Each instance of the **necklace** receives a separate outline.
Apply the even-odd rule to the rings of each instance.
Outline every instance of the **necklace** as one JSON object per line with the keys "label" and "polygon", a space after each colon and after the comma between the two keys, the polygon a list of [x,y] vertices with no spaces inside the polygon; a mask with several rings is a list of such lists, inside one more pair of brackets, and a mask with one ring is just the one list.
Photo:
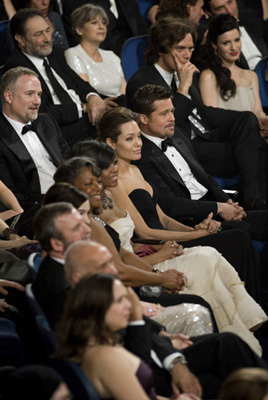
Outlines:
{"label": "necklace", "polygon": [[90,216],[91,217],[95,220],[100,223],[104,226],[106,226],[106,223],[98,217],[92,214],[89,214]]}

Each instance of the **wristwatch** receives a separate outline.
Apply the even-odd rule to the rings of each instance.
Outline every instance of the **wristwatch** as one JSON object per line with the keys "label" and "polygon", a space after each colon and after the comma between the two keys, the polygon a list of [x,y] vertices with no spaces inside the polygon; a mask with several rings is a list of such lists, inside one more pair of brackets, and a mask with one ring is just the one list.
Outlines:
{"label": "wristwatch", "polygon": [[153,269],[152,267],[152,272],[155,273],[162,273],[162,271],[155,267]]}
{"label": "wristwatch", "polygon": [[168,370],[171,375],[173,369],[176,364],[187,364],[187,361],[184,355],[182,354],[181,354],[175,358],[170,364]]}

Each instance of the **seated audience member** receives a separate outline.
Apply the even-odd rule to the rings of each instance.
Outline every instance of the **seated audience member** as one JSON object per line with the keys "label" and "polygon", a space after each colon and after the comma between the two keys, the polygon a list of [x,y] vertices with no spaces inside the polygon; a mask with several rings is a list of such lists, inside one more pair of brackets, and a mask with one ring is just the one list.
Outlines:
{"label": "seated audience member", "polygon": [[[247,360],[249,348],[242,342],[240,347],[240,340],[237,336],[230,333],[209,335],[193,338],[193,343],[184,343],[178,351],[172,345],[180,347],[169,335],[157,335],[156,332],[149,334],[143,331],[148,329],[148,325],[142,325],[142,317],[141,312],[138,308],[137,300],[133,297],[133,293],[130,293],[135,308],[131,314],[131,320],[136,321],[134,325],[130,324],[126,330],[125,343],[125,347],[132,352],[151,364],[154,374],[157,393],[167,396],[171,396],[170,383],[170,375],[166,373],[164,369],[168,369],[169,373],[172,375],[173,387],[176,393],[179,388],[180,392],[192,392],[199,396],[203,393],[199,383],[194,375],[193,376],[183,361],[185,356],[190,369],[197,370],[200,376],[205,398],[217,397],[219,384],[224,380],[224,375],[241,363],[263,364],[262,360],[257,361],[256,354],[250,362],[251,355]],[[91,293],[90,300],[93,307],[94,298],[97,306],[102,307],[99,298],[95,296],[101,295],[104,296],[104,283],[98,282],[100,275],[96,275],[91,278],[88,274],[91,265],[90,261],[92,257],[96,270],[98,264],[92,255],[92,251],[86,243],[77,242],[68,249],[66,256],[66,263],[67,271],[71,272],[73,271],[77,281],[66,305],[64,316],[57,330],[60,336],[61,348],[60,355],[69,357],[74,361],[80,363],[79,353],[84,355],[84,360],[89,356],[92,350],[96,351],[94,358],[100,360],[97,354],[99,347],[89,347],[89,351],[86,356],[85,353],[85,348],[80,339],[81,348],[74,349],[71,343],[74,343],[74,338],[71,326],[74,326],[74,320],[67,321],[72,304],[77,304],[78,299],[77,296],[78,292],[83,293],[87,290]],[[93,381],[88,362],[92,363],[90,356],[87,362],[82,362],[81,366],[94,384],[96,385],[95,379],[101,372],[97,364]],[[109,258],[106,252],[106,259],[102,250],[103,271],[113,271],[108,262]],[[83,266],[80,270],[81,275],[78,279],[79,267],[74,266],[74,262],[77,266],[77,257],[80,250],[83,257]],[[239,345],[232,347],[232,367],[230,364],[230,354],[228,354],[228,361],[226,364],[226,352],[233,340]],[[160,358],[157,365],[154,358],[151,359],[151,349],[158,350],[157,354]],[[104,315],[99,308],[96,314],[91,309],[87,314],[94,315]],[[243,360],[237,357],[243,346],[246,351],[243,354]],[[169,368],[167,368],[167,355],[169,351],[169,360],[174,359]],[[80,305],[87,302],[86,298],[82,293]],[[217,358],[221,357],[221,368],[217,369]],[[72,310],[72,315],[76,315],[80,320],[78,307],[74,313]],[[205,351],[208,362],[204,362],[204,358],[201,354]],[[111,393],[106,396],[112,395],[116,398],[119,398],[116,392]],[[84,336],[86,346],[90,338]],[[89,290],[88,283],[91,282],[90,287],[95,290]],[[84,323],[90,324],[90,321],[84,319]],[[105,392],[100,392],[103,398]],[[109,380],[107,380],[108,387],[110,387]],[[123,389],[119,387],[121,395]],[[158,369],[162,362],[163,367]],[[109,379],[104,376],[103,380]],[[90,272],[93,273],[94,266]],[[116,373],[114,379],[119,375]],[[98,288],[98,295],[95,293]],[[115,330],[120,329],[119,325]],[[95,336],[94,331],[91,336]],[[113,363],[112,358],[109,362]],[[85,263],[85,257],[88,262]],[[209,394],[211,397],[205,397]],[[80,331],[79,336],[83,333]],[[187,380],[183,378],[187,376]],[[120,386],[120,382],[116,386]],[[107,371],[112,367],[110,366]]]}
{"label": "seated audience member", "polygon": [[[68,65],[83,79],[88,82],[102,95],[109,98],[104,99],[107,108],[117,106],[118,97],[125,94],[126,84],[120,60],[112,51],[103,50],[99,47],[106,36],[107,32],[108,18],[104,10],[100,7],[89,4],[84,5],[75,9],[72,15],[72,22],[73,30],[80,39],[80,44],[67,50],[65,55]],[[123,104],[123,100],[119,103]]]}
{"label": "seated audience member", "polygon": [[[175,292],[181,290],[184,284],[182,274],[174,270],[169,270],[162,274],[154,274],[153,269],[151,265],[141,260],[130,252],[119,247],[118,252],[115,246],[120,245],[120,241],[116,232],[111,228],[106,230],[102,224],[88,216],[90,208],[89,202],[81,204],[81,200],[84,200],[85,194],[81,197],[81,192],[73,186],[59,182],[52,186],[47,193],[43,202],[46,204],[62,201],[62,199],[67,200],[78,207],[78,210],[86,224],[90,224],[91,230],[91,235],[93,239],[107,246],[112,253],[119,271],[120,279],[132,286],[151,285],[163,286]],[[170,294],[160,292],[156,298],[155,296],[155,301],[164,305],[174,305],[184,302],[202,304],[205,308],[209,308],[213,322],[213,328],[217,330],[212,312],[208,303],[198,296]],[[144,299],[151,301],[151,298],[148,294]],[[153,307],[150,304],[145,311],[150,313],[149,308]],[[110,233],[115,241],[115,245],[109,235]],[[159,307],[153,306],[156,311]],[[52,292],[50,297],[53,297]],[[118,253],[120,251],[120,258]]]}
{"label": "seated audience member", "polygon": [[1,387],[0,391],[2,400],[16,400],[20,398],[24,398],[28,400],[71,400],[72,396],[63,378],[53,368],[43,365],[33,364],[17,368],[9,367],[3,367],[0,371],[0,377]]}
{"label": "seated audience member", "polygon": [[33,284],[33,290],[37,300],[44,311],[52,327],[53,328],[61,312],[65,298],[66,292],[69,286],[65,278],[63,269],[64,259],[64,253],[68,246],[76,240],[85,239],[89,239],[91,230],[89,226],[84,222],[82,217],[77,210],[69,203],[61,203],[57,203],[44,206],[39,210],[35,218],[34,225],[34,233],[36,238],[40,243],[43,250],[48,254],[42,261],[35,280]]}
{"label": "seated audience member", "polygon": [[219,400],[266,400],[268,397],[268,373],[267,369],[255,368],[243,368],[236,371],[231,374],[227,378],[222,385],[219,396]]}
{"label": "seated audience member", "polygon": [[268,135],[268,130],[267,117],[262,108],[259,92],[259,84],[257,74],[253,71],[241,68],[236,65],[236,61],[240,58],[242,44],[239,25],[236,19],[229,14],[221,14],[215,16],[210,20],[205,44],[201,48],[199,54],[199,65],[202,65],[203,70],[199,79],[199,84],[202,100],[206,106],[218,107],[231,110],[244,111],[253,111],[259,121],[261,135],[264,137]]}
{"label": "seated audience member", "polygon": [[[190,199],[196,209],[195,217],[203,215],[205,209],[224,220],[221,225],[225,229],[236,228],[245,230],[250,233],[252,239],[267,241],[268,210],[249,211],[245,213],[242,207],[232,201],[217,184],[211,175],[206,173],[198,161],[190,142],[181,129],[174,126],[174,108],[172,103],[170,91],[160,86],[146,85],[136,92],[133,102],[133,109],[140,114],[140,128],[142,133],[141,137],[143,145],[141,149],[141,157],[134,162],[140,169],[146,180],[159,190],[159,204],[168,215],[175,218],[181,211],[181,198]],[[169,139],[162,146],[163,139]],[[190,203],[188,210],[191,210]]]}
{"label": "seated audience member", "polygon": [[[110,146],[105,143],[101,143],[95,140],[86,140],[75,144],[69,153],[69,157],[89,157],[96,161],[97,165],[102,170],[101,177],[104,189],[101,207],[97,203],[97,208],[92,208],[92,212],[97,214],[105,223],[112,227],[119,233],[122,246],[133,252],[133,248],[138,256],[142,256],[144,260],[154,265],[176,255],[179,250],[177,244],[175,245],[173,241],[169,241],[162,245],[153,246],[130,242],[133,235],[133,229],[134,225],[128,213],[117,205],[113,198],[110,188],[116,188],[118,184],[118,162],[116,158],[115,152]],[[202,226],[207,231],[207,235],[197,239],[187,241],[183,243],[185,247],[191,247],[200,245],[213,247],[220,252],[237,271],[241,280],[245,283],[245,287],[248,292],[255,300],[259,302],[261,298],[261,283],[259,265],[255,256],[255,252],[248,234],[237,229],[221,231],[221,223],[213,220],[211,215],[214,211],[212,208],[212,203],[208,202],[210,216],[204,215],[205,220],[196,225],[195,230]],[[186,208],[190,213],[196,202],[188,199],[180,201],[179,197],[175,208],[181,210],[184,206],[184,201],[190,205]],[[84,186],[84,190],[89,195],[92,189]],[[199,209],[204,204],[204,213],[206,206],[206,202],[204,202],[199,205]],[[65,176],[71,176],[71,173],[66,169]],[[166,187],[164,192],[167,197]],[[217,231],[216,235],[210,234]],[[72,170],[74,169],[69,165]]]}
{"label": "seated audience member", "polygon": [[64,138],[71,143],[83,138],[89,138],[93,136],[95,131],[94,125],[102,112],[105,110],[105,104],[92,86],[80,78],[67,64],[62,51],[52,44],[52,33],[46,20],[40,11],[32,9],[22,9],[16,13],[10,22],[11,35],[16,43],[16,47],[14,51],[7,60],[4,67],[5,71],[19,65],[30,68],[39,74],[40,81],[42,86],[42,98],[41,111],[50,113],[53,116],[60,127]]}
{"label": "seated audience member", "polygon": [[[207,107],[203,105],[199,91],[196,75],[197,69],[190,61],[191,55],[195,41],[195,31],[189,23],[173,18],[167,17],[161,19],[151,27],[149,32],[146,64],[137,71],[130,79],[127,85],[127,96],[128,104],[133,107],[133,97],[137,89],[146,84],[153,84],[162,86],[170,91],[173,95],[173,100],[176,125],[184,130],[191,142],[201,163],[207,172],[214,176],[230,176],[239,173],[243,181],[243,196],[244,206],[248,209],[265,207],[267,198],[266,148],[260,136],[258,120],[253,113],[245,112],[238,112]],[[251,162],[250,169],[248,163],[249,158]]]}
{"label": "seated audience member", "polygon": [[63,21],[70,45],[73,46],[77,44],[74,36],[72,30],[71,17],[72,13],[76,8],[88,3],[97,5],[103,8],[108,16],[109,22],[106,40],[102,43],[101,47],[106,50],[111,50],[120,57],[123,44],[128,38],[135,36],[143,35],[147,33],[147,26],[139,11],[139,10],[136,0],[117,0],[110,3],[105,0],[91,1],[93,0],[64,0],[63,5]]}
{"label": "seated audience member", "polygon": [[198,26],[202,17],[204,16],[203,5],[203,0],[182,0],[178,2],[174,2],[170,0],[159,0],[159,6],[157,10],[156,19],[158,19],[169,16],[176,18],[187,19],[191,23],[196,26]]}
{"label": "seated audience member", "polygon": [[[123,285],[120,280],[112,275],[100,274],[81,278],[69,295],[58,331],[60,343],[59,356],[67,357],[79,364],[94,386],[101,398],[127,399],[157,400],[154,389],[153,374],[148,364],[120,345],[118,331],[127,327],[128,321],[133,319],[132,313],[136,311],[132,307],[134,293]],[[178,390],[176,390],[176,399],[180,398]],[[82,327],[77,330],[78,326]]]}
{"label": "seated audience member", "polygon": [[[46,19],[52,33],[53,44],[59,46],[64,50],[68,49],[69,45],[62,21],[61,16],[58,12],[53,11],[53,6],[54,0],[16,0],[16,8],[10,0],[10,5],[9,20],[13,17],[17,11],[23,8],[31,8],[39,10],[43,14]],[[14,42],[11,37],[9,39],[11,47],[14,47]],[[8,30],[9,35],[10,37],[10,32],[8,28]]]}
{"label": "seated audience member", "polygon": [[[250,69],[254,70],[258,62],[264,57],[268,55],[268,28],[263,19],[250,10],[239,10],[238,5],[236,0],[204,0],[204,5],[203,7],[206,14],[210,17],[222,13],[229,13],[239,21],[242,45],[242,50],[240,59],[237,64],[242,68]],[[207,29],[207,24],[208,20],[204,20],[200,27],[203,32]]]}
{"label": "seated audience member", "polygon": [[[194,231],[190,228],[165,215],[157,203],[157,190],[152,188],[144,179],[138,168],[130,163],[141,157],[140,151],[141,147],[140,131],[137,121],[137,116],[128,109],[117,108],[106,112],[100,121],[98,128],[99,140],[108,144],[115,149],[119,167],[118,186],[110,189],[117,204],[124,209],[128,211],[134,223],[136,235],[140,237],[146,237],[165,241],[172,240],[183,242],[193,237],[207,236],[207,232],[203,232],[198,229]],[[239,284],[240,279],[231,265],[213,248],[199,246],[184,250],[184,254],[177,257],[174,267],[184,273],[186,282],[185,287],[185,292],[201,295],[211,306],[216,319],[219,331],[232,331],[240,335],[247,341],[248,330],[243,329],[243,324],[247,325],[249,308],[244,307],[248,300],[238,305],[242,298],[246,299],[249,294],[245,291],[243,295],[240,289],[245,287]],[[229,313],[225,307],[229,300],[234,301],[236,311]],[[159,265],[160,270],[166,270],[170,265]],[[254,299],[248,298],[250,303]],[[195,259],[199,260],[196,266]],[[210,262],[209,269],[205,271]],[[256,307],[260,307],[254,302]]]}
{"label": "seated audience member", "polygon": [[32,227],[31,223],[33,215],[39,207],[42,196],[53,183],[53,175],[67,147],[66,143],[63,139],[58,126],[51,116],[38,113],[41,102],[41,85],[36,72],[24,67],[18,67],[8,71],[2,76],[0,89],[2,102],[2,112],[0,116],[1,123],[0,130],[0,174],[2,182],[12,191],[24,211],[18,225],[22,230],[26,229],[32,234]]}

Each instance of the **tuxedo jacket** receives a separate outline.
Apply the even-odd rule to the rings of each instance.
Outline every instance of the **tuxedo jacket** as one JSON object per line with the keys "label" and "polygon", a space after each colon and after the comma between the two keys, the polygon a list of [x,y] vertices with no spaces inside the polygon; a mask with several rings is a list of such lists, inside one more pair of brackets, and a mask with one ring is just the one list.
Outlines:
{"label": "tuxedo jacket", "polygon": [[[173,101],[175,110],[176,125],[184,130],[190,137],[191,129],[190,123],[188,117],[195,108],[197,109],[202,121],[202,123],[208,131],[206,135],[199,136],[206,141],[214,140],[213,138],[215,129],[222,125],[234,113],[238,113],[238,112],[205,106],[202,101],[199,89],[197,75],[194,74],[192,87],[191,85],[189,92],[191,99],[177,92],[173,97]],[[132,108],[132,99],[137,89],[147,84],[157,85],[165,87],[169,92],[171,89],[164,79],[154,66],[149,64],[141,67],[130,79],[127,85],[126,91],[127,103],[128,107]]]}
{"label": "tuxedo jacket", "polygon": [[43,260],[41,264],[36,277],[33,283],[33,291],[36,298],[41,307],[45,314],[52,328],[54,328],[63,310],[64,303],[70,287],[65,277],[64,269],[64,265],[60,263],[48,256],[46,256]]}
{"label": "tuxedo jacket", "polygon": [[75,9],[85,4],[90,3],[100,6],[104,9],[108,17],[109,21],[107,36],[104,42],[101,43],[101,48],[114,51],[118,55],[120,56],[122,46],[127,39],[133,36],[143,35],[147,33],[147,26],[139,11],[139,10],[136,0],[116,0],[116,4],[119,16],[117,20],[114,15],[110,10],[110,4],[108,0],[64,0],[63,5],[63,20],[66,32],[67,32],[70,45],[73,46],[77,43],[73,35],[71,25],[71,15],[74,10]]}
{"label": "tuxedo jacket", "polygon": [[[70,127],[75,134],[78,127],[78,122],[79,120],[77,107],[75,103],[55,105],[52,98],[50,91],[47,85],[39,72],[32,62],[16,47],[14,51],[7,60],[4,66],[4,72],[11,68],[19,66],[28,67],[38,73],[42,88],[42,100],[40,108],[40,112],[45,112],[52,115],[61,128]],[[52,53],[47,57],[51,66],[64,81],[69,89],[72,89],[79,95],[81,102],[85,103],[87,94],[90,92],[97,92],[91,85],[80,78],[67,64],[62,50],[54,46]]]}
{"label": "tuxedo jacket", "polygon": [[183,132],[176,127],[174,137],[174,144],[176,148],[180,153],[188,164],[193,174],[199,183],[208,189],[207,197],[212,201],[191,200],[190,192],[184,183],[179,173],[174,167],[165,154],[160,148],[151,141],[142,135],[143,146],[141,152],[141,159],[134,162],[141,171],[144,177],[159,193],[159,204],[165,213],[174,217],[174,218],[189,217],[200,219],[206,218],[211,211],[216,215],[217,213],[217,201],[222,202],[226,202],[228,197],[222,190],[211,176],[207,174],[196,158],[195,154],[190,142]]}
{"label": "tuxedo jacket", "polygon": [[[27,149],[11,125],[1,112],[0,117],[0,178],[3,182],[14,194],[17,198],[19,202],[31,202],[39,201],[41,197],[41,191],[38,173],[35,165]],[[39,114],[36,127],[36,134],[46,149],[54,165],[58,166],[64,154],[68,151],[68,147],[62,136],[58,126],[52,116],[44,114]]]}

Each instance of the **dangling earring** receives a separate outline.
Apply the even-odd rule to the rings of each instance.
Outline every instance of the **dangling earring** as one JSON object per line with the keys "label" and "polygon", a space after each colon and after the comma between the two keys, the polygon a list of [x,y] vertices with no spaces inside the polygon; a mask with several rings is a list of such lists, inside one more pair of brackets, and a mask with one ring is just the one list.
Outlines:
{"label": "dangling earring", "polygon": [[215,55],[219,54],[218,53],[218,51],[216,47],[214,50]]}

